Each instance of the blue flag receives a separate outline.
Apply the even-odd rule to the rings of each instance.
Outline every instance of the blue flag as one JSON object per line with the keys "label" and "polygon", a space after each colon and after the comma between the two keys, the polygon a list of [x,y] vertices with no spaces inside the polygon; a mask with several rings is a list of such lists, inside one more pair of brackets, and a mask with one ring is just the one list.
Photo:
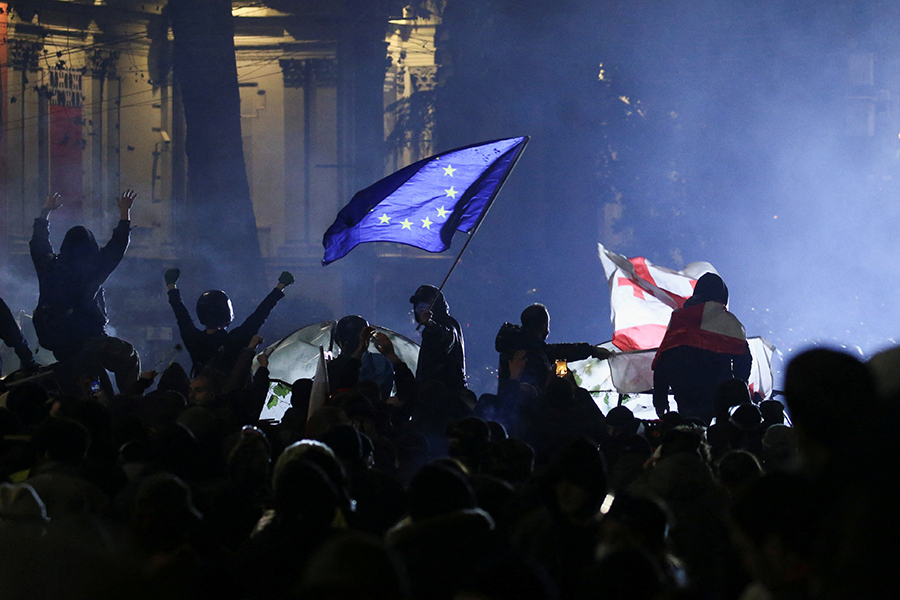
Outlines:
{"label": "blue flag", "polygon": [[410,165],[356,193],[349,203],[341,210],[323,237],[324,252],[323,266],[342,258],[360,243],[382,241],[411,245],[430,252],[441,252],[449,248],[455,231],[469,232],[478,225],[480,218],[490,205],[527,142],[528,137],[516,137],[478,144],[442,153]]}

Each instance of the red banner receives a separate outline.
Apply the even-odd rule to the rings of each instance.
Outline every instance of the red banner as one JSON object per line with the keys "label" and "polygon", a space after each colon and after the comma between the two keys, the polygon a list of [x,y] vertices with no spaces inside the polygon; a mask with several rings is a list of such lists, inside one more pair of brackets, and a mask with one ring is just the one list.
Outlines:
{"label": "red banner", "polygon": [[83,203],[83,172],[82,155],[84,143],[82,128],[82,109],[50,104],[49,109],[50,131],[49,141],[50,147],[50,189],[61,194],[70,210],[73,218],[80,219],[80,213]]}
{"label": "red banner", "polygon": [[83,204],[83,167],[82,154],[85,144],[83,133],[82,102],[82,75],[80,71],[71,69],[50,69],[48,73],[50,97],[49,118],[50,189],[61,194],[73,218],[80,221]]}

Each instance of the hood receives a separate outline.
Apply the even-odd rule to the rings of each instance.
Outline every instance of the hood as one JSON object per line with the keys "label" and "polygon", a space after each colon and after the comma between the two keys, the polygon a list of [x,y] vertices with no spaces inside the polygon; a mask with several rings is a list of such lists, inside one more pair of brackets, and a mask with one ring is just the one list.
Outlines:
{"label": "hood", "polygon": [[727,306],[728,302],[728,290],[726,285],[719,275],[712,273],[705,273],[697,282],[692,296],[685,302],[684,306],[687,307],[696,305],[711,301],[717,302]]}
{"label": "hood", "polygon": [[99,253],[100,248],[92,232],[83,226],[75,226],[68,230],[60,247],[60,256],[66,259],[86,257]]}
{"label": "hood", "polygon": [[436,315],[449,315],[449,307],[441,291],[430,285],[421,285],[410,298],[410,302],[414,305],[421,302],[431,302],[434,300],[431,312]]}

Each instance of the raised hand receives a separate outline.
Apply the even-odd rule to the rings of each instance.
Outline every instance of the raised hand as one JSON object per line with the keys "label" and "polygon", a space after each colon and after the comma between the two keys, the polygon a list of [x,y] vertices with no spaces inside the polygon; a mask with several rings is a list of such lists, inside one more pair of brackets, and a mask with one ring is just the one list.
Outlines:
{"label": "raised hand", "polygon": [[45,200],[42,208],[41,215],[43,218],[47,218],[52,211],[62,207],[61,196],[59,193],[54,192],[48,196]]}
{"label": "raised hand", "polygon": [[180,269],[176,268],[172,268],[165,271],[164,275],[164,279],[166,284],[169,289],[174,289],[178,280],[180,276]]}
{"label": "raised hand", "polygon": [[117,202],[119,209],[131,209],[132,206],[138,194],[133,190],[129,189],[122,193]]}
{"label": "raised hand", "polygon": [[395,363],[400,361],[399,357],[397,356],[392,342],[386,334],[382,332],[375,332],[373,336],[375,348],[392,363]]}
{"label": "raised hand", "polygon": [[518,350],[508,362],[510,373],[510,379],[518,381],[522,374],[527,363],[526,352],[525,350]]}
{"label": "raised hand", "polygon": [[120,220],[130,220],[130,210],[138,193],[134,191],[129,189],[122,193],[117,202],[120,212]]}
{"label": "raised hand", "polygon": [[357,358],[361,358],[362,356],[368,348],[370,340],[375,332],[375,328],[370,325],[367,325],[360,330],[359,339],[359,343],[357,348],[353,355]]}
{"label": "raised hand", "polygon": [[288,271],[284,271],[279,275],[278,283],[277,287],[282,290],[295,282],[293,275]]}

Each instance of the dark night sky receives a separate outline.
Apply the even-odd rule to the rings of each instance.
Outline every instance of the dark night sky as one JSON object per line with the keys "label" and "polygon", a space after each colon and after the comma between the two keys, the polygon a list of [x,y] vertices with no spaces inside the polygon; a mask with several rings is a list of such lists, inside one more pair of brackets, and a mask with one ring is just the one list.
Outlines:
{"label": "dark night sky", "polygon": [[[900,127],[889,102],[875,102],[874,136],[865,136],[857,113],[878,90],[898,91],[900,52],[890,32],[898,10],[885,3],[742,2],[570,2],[521,11],[507,2],[449,3],[443,23],[449,35],[443,48],[454,61],[438,104],[438,150],[507,135],[532,135],[530,145],[446,291],[457,316],[473,323],[469,338],[470,371],[496,362],[492,339],[502,320],[515,321],[523,307],[536,300],[547,304],[553,317],[550,341],[602,341],[611,338],[608,294],[595,247],[599,240],[612,250],[678,269],[695,260],[713,263],[731,288],[731,309],[744,323],[749,335],[764,335],[788,357],[815,342],[860,349],[867,354],[893,344],[900,310],[889,300],[900,213],[896,191]],[[874,55],[874,86],[855,85],[849,65],[854,56]],[[621,194],[622,219],[613,225],[618,237],[603,240],[601,208]],[[444,273],[436,266],[431,277],[439,280]],[[602,62],[606,81],[597,80]]]}

